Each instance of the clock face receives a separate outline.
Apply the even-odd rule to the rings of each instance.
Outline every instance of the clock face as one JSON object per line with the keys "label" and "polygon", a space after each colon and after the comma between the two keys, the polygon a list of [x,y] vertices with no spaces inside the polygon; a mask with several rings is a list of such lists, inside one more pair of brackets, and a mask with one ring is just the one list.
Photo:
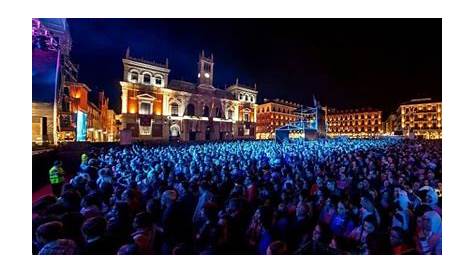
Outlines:
{"label": "clock face", "polygon": [[207,73],[204,74],[205,78],[209,78],[210,77],[209,73],[205,72]]}

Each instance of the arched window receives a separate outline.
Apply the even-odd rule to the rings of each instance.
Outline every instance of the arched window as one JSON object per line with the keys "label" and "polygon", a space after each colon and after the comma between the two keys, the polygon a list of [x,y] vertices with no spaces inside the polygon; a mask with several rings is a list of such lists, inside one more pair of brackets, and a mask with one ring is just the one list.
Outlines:
{"label": "arched window", "polygon": [[195,116],[195,109],[194,105],[190,103],[190,105],[189,103],[186,109],[186,115],[191,116]]}
{"label": "arched window", "polygon": [[139,76],[138,72],[134,71],[131,71],[129,75],[129,78],[130,82],[134,82],[134,83],[138,82],[138,76]]}
{"label": "arched window", "polygon": [[203,111],[203,116],[205,117],[209,117],[210,111],[208,106],[204,106]]}
{"label": "arched window", "polygon": [[146,84],[150,84],[151,82],[151,75],[147,73],[146,72],[143,76],[143,83]]}
{"label": "arched window", "polygon": [[172,125],[170,128],[170,136],[173,137],[178,137],[180,134],[180,130],[179,126],[175,124],[176,125]]}
{"label": "arched window", "polygon": [[228,115],[227,119],[232,119],[233,117],[233,112],[230,108],[228,111]]}
{"label": "arched window", "polygon": [[155,85],[161,87],[165,86],[164,85],[164,83],[163,76],[158,74],[156,75],[155,76]]}
{"label": "arched window", "polygon": [[250,120],[250,118],[249,113],[245,112],[247,113],[244,113],[244,120],[245,122],[249,122]]}
{"label": "arched window", "polygon": [[177,103],[173,103],[170,105],[171,111],[171,115],[174,116],[179,116],[179,107]]}
{"label": "arched window", "polygon": [[215,111],[215,117],[220,118],[221,118],[221,113],[220,108],[217,107]]}
{"label": "arched window", "polygon": [[245,95],[245,101],[249,101],[249,99],[248,95]]}

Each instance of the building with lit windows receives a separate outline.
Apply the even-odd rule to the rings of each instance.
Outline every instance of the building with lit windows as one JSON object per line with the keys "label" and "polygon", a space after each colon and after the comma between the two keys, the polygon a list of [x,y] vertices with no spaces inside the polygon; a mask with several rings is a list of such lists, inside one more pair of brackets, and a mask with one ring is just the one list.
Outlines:
{"label": "building with lit windows", "polygon": [[86,140],[90,142],[102,142],[103,140],[100,115],[100,110],[95,103],[89,101],[88,103],[87,120],[87,135]]}
{"label": "building with lit windows", "polygon": [[265,98],[263,103],[258,105],[257,110],[257,120],[256,139],[275,139],[275,130],[280,127],[286,125],[291,122],[297,121],[300,117],[296,110],[303,105],[279,99],[275,99],[271,100]]}
{"label": "building with lit windows", "polygon": [[104,91],[98,91],[97,104],[92,102],[90,94],[91,90],[86,84],[75,82],[65,82],[64,95],[61,100],[62,104],[61,110],[59,114],[61,118],[59,125],[59,142],[74,141],[107,142],[117,141],[118,134],[117,127],[117,121],[115,113],[112,109],[109,109],[109,100],[105,95]]}
{"label": "building with lit windows", "polygon": [[113,142],[118,141],[119,127],[117,116],[114,110],[112,109],[108,109],[107,112],[107,116],[106,120],[105,129],[106,141],[109,142]]}
{"label": "building with lit windows", "polygon": [[382,111],[374,109],[369,108],[365,109],[342,110],[330,109],[327,110],[327,132],[328,136],[338,136],[361,137],[367,137],[379,135],[383,133],[382,120]]}
{"label": "building with lit windows", "polygon": [[86,141],[87,125],[87,118],[89,110],[89,94],[91,90],[86,84],[75,82],[65,82],[64,89],[64,96],[61,97],[61,108],[59,112],[60,121],[59,124],[59,141],[63,142],[68,141]]}
{"label": "building with lit windows", "polygon": [[400,135],[398,130],[397,129],[399,126],[398,117],[397,115],[392,113],[392,114],[389,115],[386,120],[383,124],[384,128],[384,133],[387,135]]}
{"label": "building with lit windows", "polygon": [[399,126],[398,130],[405,136],[410,136],[419,137],[427,139],[442,139],[442,103],[431,98],[422,98],[420,99],[413,99],[407,102],[401,104],[397,110],[397,114],[399,122]]}
{"label": "building with lit windows", "polygon": [[208,57],[202,52],[199,56],[197,78],[197,83],[169,79],[170,68],[168,62],[161,64],[141,59],[131,57],[128,49],[123,61],[124,69],[123,81],[120,82],[122,89],[121,99],[122,107],[120,118],[121,125],[119,129],[131,131],[132,138],[136,140],[165,142],[172,141],[195,141],[241,139],[254,139],[257,119],[257,92],[256,87],[247,87],[237,82],[224,90],[213,86],[214,72],[214,59],[212,55]]}

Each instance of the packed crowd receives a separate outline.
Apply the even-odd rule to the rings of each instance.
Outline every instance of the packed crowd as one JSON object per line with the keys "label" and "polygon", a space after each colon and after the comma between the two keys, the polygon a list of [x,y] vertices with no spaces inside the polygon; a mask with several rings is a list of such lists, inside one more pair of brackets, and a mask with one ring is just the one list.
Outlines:
{"label": "packed crowd", "polygon": [[441,142],[383,138],[370,140],[340,139],[327,139],[278,143],[271,141],[241,141],[172,146],[135,146],[93,150],[84,156],[76,175],[54,196],[43,197],[33,205],[33,254],[441,254]]}

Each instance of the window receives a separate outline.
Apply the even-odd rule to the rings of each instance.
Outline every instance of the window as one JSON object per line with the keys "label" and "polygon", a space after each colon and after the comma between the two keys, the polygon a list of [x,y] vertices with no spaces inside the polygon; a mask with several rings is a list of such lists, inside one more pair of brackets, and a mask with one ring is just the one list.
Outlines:
{"label": "window", "polygon": [[204,71],[209,72],[210,72],[211,68],[211,65],[208,63],[204,63]]}
{"label": "window", "polygon": [[227,119],[232,119],[233,117],[233,111],[232,110],[228,110],[228,115]]}
{"label": "window", "polygon": [[210,111],[209,112],[209,107],[207,106],[205,106],[203,110],[203,116],[208,117],[209,117]]}
{"label": "window", "polygon": [[244,113],[244,120],[245,122],[249,122],[249,113]]}
{"label": "window", "polygon": [[41,117],[41,133],[43,138],[44,139],[42,140],[47,139],[47,117]]}
{"label": "window", "polygon": [[155,78],[155,85],[162,87],[164,86],[163,79],[164,78],[160,75],[156,75]]}
{"label": "window", "polygon": [[69,87],[64,87],[64,91],[63,92],[65,96],[69,96]]}
{"label": "window", "polygon": [[150,74],[144,74],[143,77],[143,83],[146,84],[150,84],[151,82],[151,78]]}
{"label": "window", "polygon": [[221,118],[221,112],[219,108],[216,108],[215,115],[215,117],[220,118]]}
{"label": "window", "polygon": [[149,102],[142,102],[140,103],[139,114],[145,115],[149,115],[152,114],[151,103]]}
{"label": "window", "polygon": [[70,107],[67,97],[63,97],[62,104],[62,111],[66,111],[64,112],[70,111]]}
{"label": "window", "polygon": [[188,104],[188,105],[186,109],[186,115],[190,116],[194,116],[195,114],[195,108],[193,104]]}
{"label": "window", "polygon": [[248,95],[245,95],[245,101],[249,101],[249,99]]}
{"label": "window", "polygon": [[134,71],[130,73],[130,81],[135,83],[138,82],[138,72]]}
{"label": "window", "polygon": [[172,103],[171,106],[171,115],[173,116],[177,116],[179,115],[178,104],[174,103]]}

